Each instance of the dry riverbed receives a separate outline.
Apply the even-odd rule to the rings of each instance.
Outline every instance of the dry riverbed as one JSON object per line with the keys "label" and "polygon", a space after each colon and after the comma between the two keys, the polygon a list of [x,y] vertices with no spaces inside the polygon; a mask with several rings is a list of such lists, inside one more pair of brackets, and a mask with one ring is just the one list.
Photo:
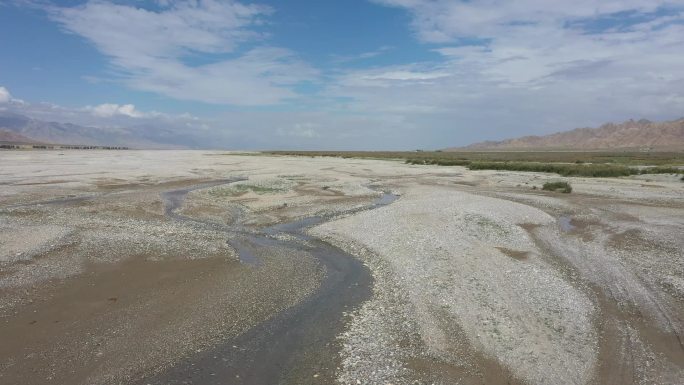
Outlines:
{"label": "dry riverbed", "polygon": [[[0,151],[0,383],[23,384],[197,383],[276,384],[683,384],[684,372],[684,183],[668,175],[607,179],[562,178],[547,174],[466,170],[461,167],[414,166],[392,161],[267,156],[199,151]],[[548,180],[570,180],[573,194],[543,192],[538,189]]]}

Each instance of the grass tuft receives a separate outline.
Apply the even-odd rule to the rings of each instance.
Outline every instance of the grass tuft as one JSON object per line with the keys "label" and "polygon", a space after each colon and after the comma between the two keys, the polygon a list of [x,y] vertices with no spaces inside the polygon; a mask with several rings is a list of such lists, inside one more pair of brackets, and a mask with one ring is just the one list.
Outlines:
{"label": "grass tuft", "polygon": [[571,185],[567,182],[561,181],[557,181],[555,182],[547,182],[543,184],[542,190],[558,192],[567,193],[571,193],[572,189]]}

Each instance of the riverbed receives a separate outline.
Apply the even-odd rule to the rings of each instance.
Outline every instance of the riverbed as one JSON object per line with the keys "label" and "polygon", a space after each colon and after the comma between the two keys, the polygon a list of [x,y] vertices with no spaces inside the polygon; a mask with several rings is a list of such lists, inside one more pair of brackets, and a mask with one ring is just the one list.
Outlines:
{"label": "riverbed", "polygon": [[[397,161],[266,156],[260,154],[195,151],[0,151],[0,382],[23,384],[166,384],[171,383],[230,384],[456,384],[676,384],[684,382],[684,254],[684,184],[672,175],[603,179],[563,178],[550,174],[466,170],[462,167],[407,165]],[[564,179],[573,185],[572,195],[540,191],[543,182]]]}

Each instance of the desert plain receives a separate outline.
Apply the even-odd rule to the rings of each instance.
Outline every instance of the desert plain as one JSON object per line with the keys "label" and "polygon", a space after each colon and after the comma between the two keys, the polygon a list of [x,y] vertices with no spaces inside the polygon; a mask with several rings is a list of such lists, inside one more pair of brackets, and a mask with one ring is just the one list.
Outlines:
{"label": "desert plain", "polygon": [[[505,171],[470,171],[465,168],[405,164],[400,161],[289,156],[203,151],[0,151],[0,383],[5,384],[670,384],[684,384],[684,182],[674,175],[643,175],[619,178],[563,178],[553,174]],[[568,180],[574,189],[570,195],[540,190],[544,181]]]}

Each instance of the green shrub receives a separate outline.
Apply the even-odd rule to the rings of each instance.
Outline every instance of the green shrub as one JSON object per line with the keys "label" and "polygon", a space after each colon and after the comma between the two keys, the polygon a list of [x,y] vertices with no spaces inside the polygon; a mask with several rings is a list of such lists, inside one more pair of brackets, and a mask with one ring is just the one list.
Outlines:
{"label": "green shrub", "polygon": [[571,185],[567,182],[561,181],[558,181],[554,182],[545,182],[542,188],[543,190],[559,192],[566,193],[571,193],[572,189]]}

